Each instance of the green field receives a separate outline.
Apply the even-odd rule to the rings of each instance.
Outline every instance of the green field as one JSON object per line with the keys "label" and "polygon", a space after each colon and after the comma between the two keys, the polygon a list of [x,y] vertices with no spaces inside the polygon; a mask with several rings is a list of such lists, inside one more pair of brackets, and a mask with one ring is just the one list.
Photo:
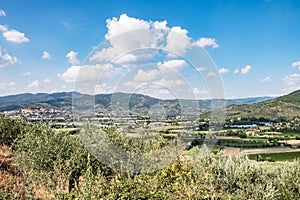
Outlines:
{"label": "green field", "polygon": [[263,154],[253,154],[248,156],[250,160],[255,160],[257,159],[257,155],[260,155],[262,159],[262,160],[266,160],[281,161],[294,161],[296,159],[300,159],[300,152],[285,152],[281,153],[277,153]]}

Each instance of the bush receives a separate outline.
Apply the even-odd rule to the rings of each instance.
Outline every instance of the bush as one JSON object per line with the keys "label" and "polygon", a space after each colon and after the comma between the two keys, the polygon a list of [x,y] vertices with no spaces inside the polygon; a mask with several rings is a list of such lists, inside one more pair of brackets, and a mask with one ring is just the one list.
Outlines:
{"label": "bush", "polygon": [[72,136],[65,132],[55,132],[46,125],[38,124],[31,124],[33,125],[28,125],[24,131],[25,133],[21,135],[17,138],[15,156],[18,167],[26,176],[27,173],[33,185],[44,183],[42,184],[54,187],[60,185],[62,190],[70,190],[75,187],[80,176],[86,172],[88,159],[90,157],[92,170],[95,172],[101,167],[103,167],[95,158],[89,155],[88,151],[84,147],[77,136]]}
{"label": "bush", "polygon": [[24,118],[14,119],[12,119],[0,113],[0,145],[4,145],[13,146],[14,143],[16,139],[24,130],[27,124]]}

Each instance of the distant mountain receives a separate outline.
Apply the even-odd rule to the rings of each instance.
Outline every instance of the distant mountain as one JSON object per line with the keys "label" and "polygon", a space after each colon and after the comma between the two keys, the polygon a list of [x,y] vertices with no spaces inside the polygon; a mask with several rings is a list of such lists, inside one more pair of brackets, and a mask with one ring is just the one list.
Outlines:
{"label": "distant mountain", "polygon": [[[251,118],[272,120],[273,121],[290,120],[296,117],[300,117],[300,90],[298,90],[286,95],[273,99],[261,102],[245,105],[230,105],[227,107],[220,110],[226,114],[226,119],[242,118],[246,118],[250,119]],[[207,117],[211,114],[206,113],[201,116]]]}
{"label": "distant mountain", "polygon": [[[39,107],[52,108],[58,108],[71,110],[74,102],[83,109],[90,107],[91,103],[95,104],[95,108],[100,110],[109,112],[112,111],[127,111],[128,109],[133,113],[146,113],[150,111],[155,113],[164,112],[171,114],[199,114],[211,110],[211,100],[184,100],[176,99],[164,100],[140,94],[130,94],[118,92],[119,93],[105,94],[98,94],[94,96],[72,92],[63,92],[59,93],[54,93],[50,94],[44,93],[33,94],[27,93],[0,97],[0,112],[14,110],[24,108],[35,108]],[[246,104],[255,103],[271,99],[273,97],[253,97],[255,98],[231,99],[222,99],[217,101],[222,102],[224,106],[235,104]],[[94,100],[92,103],[90,99]]]}

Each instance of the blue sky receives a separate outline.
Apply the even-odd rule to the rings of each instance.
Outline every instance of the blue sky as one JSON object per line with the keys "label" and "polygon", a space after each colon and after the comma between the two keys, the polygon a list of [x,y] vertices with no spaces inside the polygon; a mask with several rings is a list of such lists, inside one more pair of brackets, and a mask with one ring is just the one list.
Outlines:
{"label": "blue sky", "polygon": [[[46,1],[34,0],[28,1],[22,0],[0,0],[0,96],[28,92],[49,92],[70,91],[74,89],[74,77],[78,69],[84,70],[83,65],[89,55],[100,43],[109,38],[109,33],[116,35],[131,27],[135,28],[147,24],[154,28],[154,22],[161,23],[165,22],[166,29],[178,31],[187,36],[206,50],[217,67],[218,76],[222,77],[226,97],[231,98],[285,94],[300,88],[300,1],[279,0],[223,1],[139,1],[135,0],[89,1],[63,1],[59,0]],[[189,71],[179,67],[178,63],[185,65],[180,59],[167,57],[162,60],[156,59],[156,66],[145,65],[141,68],[133,70],[130,81],[141,81],[133,78],[138,74],[142,76],[161,76],[161,66],[175,67],[183,74]],[[114,75],[118,68],[110,72],[110,78],[101,80],[97,85],[97,92],[111,92],[116,81],[120,80],[120,76]],[[196,81],[190,86],[198,98],[209,98],[209,88],[205,88],[204,84]],[[180,84],[180,80],[175,81],[175,73],[172,81],[163,76],[157,83],[161,84],[165,83]],[[164,98],[168,98],[160,87],[161,96],[153,90],[147,94]],[[199,72],[208,74],[203,67],[203,71],[198,65]],[[126,58],[137,58],[137,53]],[[88,68],[85,72],[89,75]]]}

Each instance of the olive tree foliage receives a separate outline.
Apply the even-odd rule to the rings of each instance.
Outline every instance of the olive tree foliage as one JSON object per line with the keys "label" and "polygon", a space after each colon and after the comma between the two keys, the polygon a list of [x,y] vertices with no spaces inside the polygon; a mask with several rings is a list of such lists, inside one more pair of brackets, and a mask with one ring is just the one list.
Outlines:
{"label": "olive tree foliage", "polygon": [[[244,154],[230,159],[220,152],[216,155],[208,153],[206,148],[194,147],[192,153],[187,156],[182,156],[181,148],[176,148],[182,146],[178,140],[170,141],[158,135],[149,138],[133,137],[112,127],[103,129],[99,132],[99,128],[92,125],[83,128],[83,134],[71,135],[67,132],[58,132],[42,124],[31,124],[20,121],[22,127],[13,141],[15,145],[14,156],[18,169],[23,173],[26,180],[26,190],[42,185],[54,196],[47,196],[43,199],[279,199],[300,199],[300,160],[276,166],[256,165],[252,164]],[[168,165],[163,165],[159,168],[155,164],[168,157],[173,158]],[[96,159],[97,153],[101,154],[103,159],[108,159],[112,165],[108,166]],[[158,168],[148,171],[149,163],[144,163],[145,159]],[[130,171],[123,170],[117,171],[115,167],[125,168]],[[108,143],[113,145],[120,150],[116,152]],[[143,154],[144,158],[134,156]],[[117,160],[121,157],[127,159]],[[8,123],[10,119],[5,118]],[[137,164],[138,168],[133,164]]]}
{"label": "olive tree foliage", "polygon": [[23,132],[25,127],[27,124],[26,120],[22,117],[15,119],[10,118],[0,113],[0,145],[4,145],[13,146],[14,143],[17,137]]}
{"label": "olive tree foliage", "polygon": [[[30,174],[31,182],[39,183],[43,180],[45,184],[55,186],[59,184],[64,185],[68,185],[70,189],[74,188],[80,176],[85,174],[87,167],[88,157],[91,165],[91,170],[95,172],[102,168],[102,169],[106,168],[92,156],[89,157],[89,153],[76,135],[71,135],[67,132],[55,131],[47,125],[41,124],[32,124],[25,127],[24,133],[18,136],[16,143],[15,157],[19,168],[25,173]],[[103,171],[109,173],[112,172],[108,169]]]}
{"label": "olive tree foliage", "polygon": [[136,135],[130,135],[116,129],[116,127],[111,127],[102,129],[91,123],[84,125],[81,131],[80,137],[86,148],[102,162],[114,169],[134,175],[154,171],[159,168],[171,164],[180,153],[185,146],[183,144],[180,139],[170,140],[164,138],[158,134],[152,135],[148,133],[144,132],[137,133]]}

